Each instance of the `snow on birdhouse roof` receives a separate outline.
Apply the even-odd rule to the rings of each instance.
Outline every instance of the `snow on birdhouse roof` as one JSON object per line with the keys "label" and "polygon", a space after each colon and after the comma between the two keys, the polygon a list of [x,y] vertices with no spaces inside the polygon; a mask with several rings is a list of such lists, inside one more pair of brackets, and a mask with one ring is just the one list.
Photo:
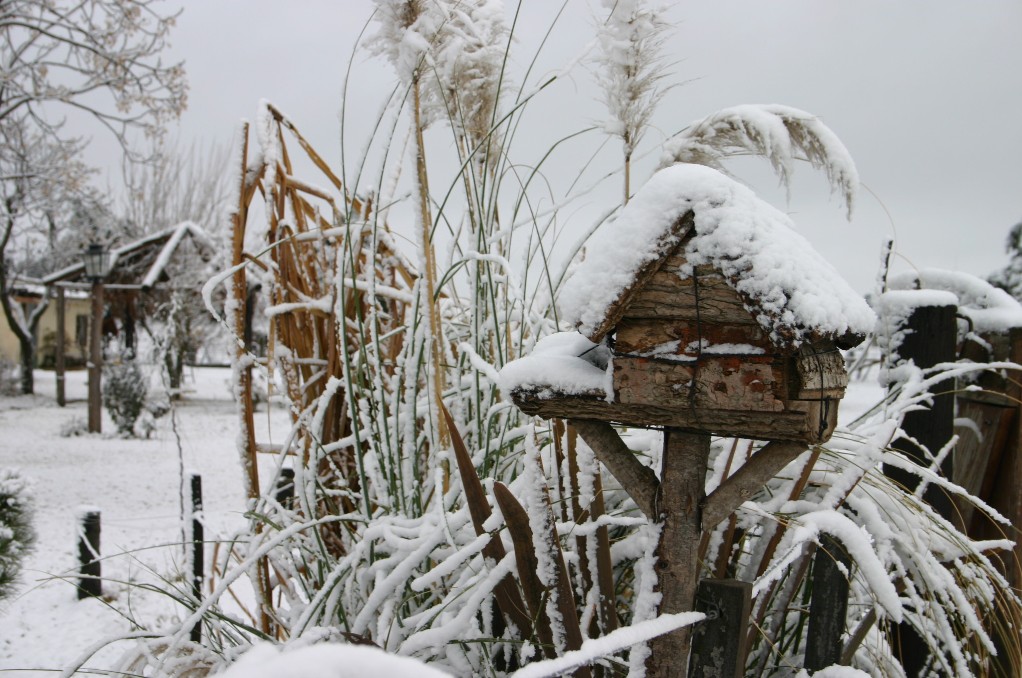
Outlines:
{"label": "snow on birdhouse roof", "polygon": [[1011,328],[1022,327],[1022,307],[1016,299],[1002,289],[995,287],[988,282],[968,273],[934,269],[923,269],[918,271],[902,273],[888,278],[888,290],[937,290],[952,293],[957,299],[958,312],[968,318],[974,330],[978,332],[1005,332]]}
{"label": "snow on birdhouse roof", "polygon": [[715,170],[704,166],[679,164],[658,171],[631,200],[614,222],[596,234],[587,245],[586,259],[580,263],[558,296],[562,314],[590,339],[598,342],[625,309],[635,291],[637,277],[682,244],[689,266],[709,264],[719,271],[742,299],[745,307],[778,347],[796,348],[806,341],[862,337],[874,327],[875,315],[866,303],[795,229],[789,217],[756,197],[752,191]]}

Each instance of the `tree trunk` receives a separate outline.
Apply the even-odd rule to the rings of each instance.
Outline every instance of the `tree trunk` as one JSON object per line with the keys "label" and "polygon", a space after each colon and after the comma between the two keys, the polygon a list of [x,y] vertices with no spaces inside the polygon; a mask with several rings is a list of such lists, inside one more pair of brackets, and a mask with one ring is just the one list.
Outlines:
{"label": "tree trunk", "polygon": [[36,349],[34,335],[34,329],[38,322],[47,303],[45,297],[40,306],[30,316],[27,328],[20,322],[13,306],[16,302],[7,294],[6,277],[7,272],[0,263],[0,306],[11,330],[19,341],[21,373],[21,393],[26,394],[34,394],[34,377],[33,372]]}
{"label": "tree trunk", "polygon": [[28,341],[18,333],[18,337],[20,349],[21,375],[21,394],[34,394],[34,376],[33,372],[35,360],[35,347],[33,342],[30,337]]}
{"label": "tree trunk", "polygon": [[[9,327],[18,339],[20,351],[21,371],[21,390],[23,394],[34,394],[34,377],[33,372],[36,351],[35,330],[48,304],[48,298],[44,295],[39,304],[33,310],[26,319],[23,313],[15,313],[15,307],[16,301],[8,294],[7,277],[9,272],[3,261],[3,250],[9,239],[9,230],[5,238],[0,239],[0,307]],[[19,306],[18,311],[23,311]],[[7,229],[11,227],[9,223]]]}

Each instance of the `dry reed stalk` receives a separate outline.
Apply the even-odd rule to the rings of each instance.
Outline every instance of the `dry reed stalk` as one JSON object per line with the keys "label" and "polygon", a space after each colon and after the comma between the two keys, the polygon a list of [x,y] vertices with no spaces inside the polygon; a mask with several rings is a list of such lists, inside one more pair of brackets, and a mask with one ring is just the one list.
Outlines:
{"label": "dry reed stalk", "polygon": [[[771,606],[769,602],[775,594],[777,586],[776,581],[758,596],[754,608],[756,618],[749,631],[747,646],[752,647],[756,634],[760,632],[766,616]],[[786,523],[778,523],[774,533],[768,542],[756,571],[756,578],[762,577],[770,563],[777,548],[786,531]],[[796,500],[802,493],[808,484],[809,478],[819,458],[822,448],[818,447],[813,447],[813,452],[803,468],[799,478],[792,488],[789,494],[789,500]]]}
{"label": "dry reed stalk", "polygon": [[[465,496],[476,534],[480,536],[485,533],[484,525],[492,513],[483,487],[464,442],[448,410],[443,406],[442,413],[452,435],[452,442]],[[499,608],[506,618],[524,633],[529,633],[533,625],[527,609],[518,589],[514,585],[513,579],[509,573],[494,589],[495,596]],[[503,544],[498,535],[493,535],[483,550],[483,555],[494,563],[500,563],[507,554]]]}
{"label": "dry reed stalk", "polygon": [[[554,646],[550,620],[544,603],[555,590],[557,598],[556,602],[564,634],[565,651],[580,650],[583,641],[574,596],[552,518],[553,514],[547,494],[545,507],[550,519],[551,532],[543,539],[551,550],[546,555],[553,564],[555,580],[549,588],[542,583],[537,573],[538,565],[534,536],[527,511],[504,484],[497,482],[494,486],[494,494],[503,515],[514,544],[520,580],[527,596],[539,637],[549,634],[549,640],[543,640],[549,658],[557,657],[557,650]],[[572,675],[582,678],[589,678],[592,672],[587,665],[576,669]]]}
{"label": "dry reed stalk", "polygon": [[[411,289],[418,276],[385,237],[369,241],[370,230],[360,222],[370,216],[371,203],[347,195],[340,181],[293,124],[274,107],[266,107],[275,126],[271,133],[279,151],[274,166],[263,165],[242,187],[239,210],[234,227],[234,263],[253,262],[271,279],[270,304],[288,309],[271,316],[271,343],[283,350],[271,352],[268,368],[278,367],[284,376],[287,394],[293,404],[292,421],[298,426],[301,414],[321,406],[321,430],[312,431],[305,427],[297,442],[304,468],[314,463],[313,476],[326,488],[346,488],[351,491],[339,499],[325,499],[329,492],[318,495],[323,504],[314,511],[347,512],[357,509],[349,496],[360,489],[356,447],[348,446],[317,457],[317,449],[352,435],[354,429],[346,389],[336,389],[324,403],[322,399],[329,382],[344,379],[342,333],[352,351],[359,351],[365,338],[357,327],[374,313],[376,304],[387,304],[391,319],[380,326],[391,337],[381,342],[390,359],[383,375],[388,381],[404,340],[398,329],[405,313],[404,301],[375,299],[352,285],[344,287],[344,317],[325,310],[324,299],[335,309],[336,294],[333,282],[337,276],[337,251],[351,253],[351,269],[345,274],[356,280],[373,278],[390,289]],[[249,206],[259,190],[264,199],[268,229],[268,260],[242,250]],[[341,206],[325,191],[295,177],[287,140],[289,134],[340,195]],[[251,373],[245,373],[241,387],[250,449],[257,449],[251,431]],[[340,525],[336,524],[321,529],[323,539],[335,556],[344,552]],[[253,498],[260,496],[258,478],[248,478],[245,491]],[[244,266],[235,273],[235,295],[246,288]],[[246,157],[242,162],[242,177],[246,176]],[[268,575],[258,577],[268,586]],[[243,320],[244,306],[236,311]]]}
{"label": "dry reed stalk", "polygon": [[502,513],[512,539],[519,577],[519,582],[528,605],[530,616],[533,621],[531,626],[535,639],[547,658],[555,658],[556,654],[549,620],[544,610],[544,601],[547,593],[537,574],[538,564],[528,514],[504,483],[494,482],[494,497]]}
{"label": "dry reed stalk", "polygon": [[[429,188],[426,164],[419,82],[416,78],[412,84],[416,153],[416,165],[420,217],[422,228],[425,268],[424,274],[426,286],[431,342],[431,354],[433,365],[433,405],[436,410],[435,421],[438,430],[440,447],[446,449],[450,444],[450,433],[443,418],[439,413],[446,382],[441,350],[443,339],[438,300],[436,294],[436,256],[432,241],[432,217],[429,201]],[[444,470],[444,491],[447,491],[449,469]]]}
{"label": "dry reed stalk", "polygon": [[[599,600],[598,617],[602,624],[603,634],[618,629],[612,561],[610,550],[609,530],[605,525],[597,528],[592,536],[580,536],[576,538],[576,549],[579,560],[578,568],[582,577],[582,599],[586,598],[594,586],[593,573],[597,576],[594,581],[600,595]],[[555,420],[555,440],[565,440],[571,495],[572,520],[579,525],[596,521],[605,514],[605,504],[602,491],[602,482],[598,465],[593,474],[593,500],[588,508],[581,507],[579,480],[580,472],[577,454],[578,434],[573,425]],[[590,563],[588,556],[588,539],[595,539],[595,563]],[[595,637],[601,634],[593,633]]]}
{"label": "dry reed stalk", "polygon": [[[724,469],[721,475],[721,482],[725,481],[730,475],[730,470],[734,460],[738,445],[741,440],[740,438],[733,438],[731,448]],[[704,562],[706,558],[709,542],[714,530],[712,529],[703,530],[703,534],[699,548],[699,561]],[[720,548],[718,555],[718,561],[720,558],[720,553],[730,553],[730,545],[726,537]],[[735,519],[732,514],[730,522],[732,526],[736,523]],[[718,564],[714,571],[719,571],[720,565]],[[750,441],[750,451],[752,444]]]}
{"label": "dry reed stalk", "polygon": [[[241,434],[243,442],[242,461],[246,484],[246,494],[254,506],[260,495],[257,460],[257,450],[254,432],[254,404],[252,396],[252,368],[248,355],[248,347],[239,341],[236,350],[236,360],[240,368],[237,375],[242,407],[241,422]],[[240,170],[239,203],[234,217],[232,247],[232,266],[236,267],[232,279],[232,294],[234,298],[233,324],[236,332],[245,326],[247,296],[247,280],[243,256],[245,227],[247,222],[248,204],[245,200],[247,193],[245,184],[248,153],[248,124],[242,127],[242,147],[240,151]],[[272,624],[268,613],[271,602],[268,568],[265,559],[259,559],[256,564],[256,594],[259,607],[259,628],[268,635],[272,633]],[[262,529],[262,524],[256,520],[254,527],[257,537]]]}

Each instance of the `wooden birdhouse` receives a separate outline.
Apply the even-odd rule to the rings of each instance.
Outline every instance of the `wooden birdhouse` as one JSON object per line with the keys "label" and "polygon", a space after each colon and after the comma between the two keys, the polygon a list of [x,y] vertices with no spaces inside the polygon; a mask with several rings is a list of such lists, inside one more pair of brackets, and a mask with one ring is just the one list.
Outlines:
{"label": "wooden birdhouse", "polygon": [[[793,228],[786,216],[759,200],[748,190],[707,167],[675,166],[657,173],[607,229],[611,235],[592,240],[585,257],[561,298],[588,344],[560,340],[562,368],[555,365],[557,351],[541,350],[542,369],[532,374],[528,364],[507,366],[501,376],[515,403],[526,413],[547,417],[596,419],[634,426],[665,426],[689,431],[758,439],[818,443],[830,438],[848,379],[840,349],[857,345],[875,321],[871,309]],[[586,368],[570,360],[589,362],[593,381],[563,378],[558,370],[582,374]],[[595,377],[602,366],[602,382]]]}

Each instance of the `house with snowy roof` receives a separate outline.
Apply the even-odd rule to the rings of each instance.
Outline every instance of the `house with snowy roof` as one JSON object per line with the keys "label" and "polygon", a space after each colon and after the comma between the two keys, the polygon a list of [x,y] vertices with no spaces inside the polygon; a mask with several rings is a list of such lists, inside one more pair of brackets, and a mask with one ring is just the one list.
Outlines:
{"label": "house with snowy roof", "polygon": [[524,412],[538,416],[604,420],[632,426],[665,426],[691,431],[758,439],[816,443],[828,440],[836,424],[838,405],[848,381],[840,349],[858,345],[876,321],[868,305],[795,229],[787,216],[757,198],[750,190],[713,169],[696,165],[676,165],[659,171],[608,226],[588,242],[586,255],[558,297],[562,312],[576,329],[540,340],[531,355],[508,364],[501,373],[501,386]]}
{"label": "house with snowy roof", "polygon": [[[216,247],[204,229],[192,222],[185,222],[112,249],[105,297],[107,310],[104,332],[123,331],[126,346],[134,343],[134,325],[143,313],[140,295],[147,297],[172,288],[199,290],[207,276],[203,268],[216,254]],[[49,304],[43,313],[36,331],[40,335],[36,357],[39,365],[49,367],[55,362],[56,336],[62,333],[70,364],[84,363],[91,311],[88,296],[89,284],[83,260],[38,280],[19,280],[12,286],[16,301],[26,310],[45,302],[53,290],[62,287],[65,293],[59,295],[57,304]],[[13,361],[17,360],[20,350],[17,339],[5,320],[0,320],[0,357]],[[60,328],[56,305],[65,304],[67,327]]]}

